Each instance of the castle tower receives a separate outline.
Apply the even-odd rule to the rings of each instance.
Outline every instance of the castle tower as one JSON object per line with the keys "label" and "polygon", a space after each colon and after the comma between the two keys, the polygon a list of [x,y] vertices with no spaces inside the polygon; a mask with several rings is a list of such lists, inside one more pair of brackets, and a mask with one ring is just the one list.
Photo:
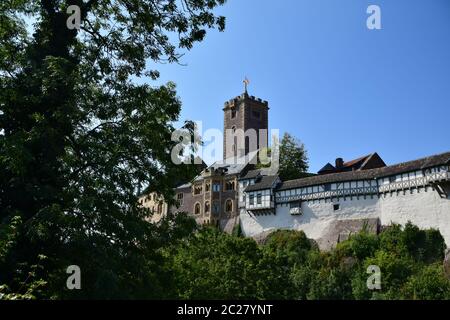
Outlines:
{"label": "castle tower", "polygon": [[224,159],[238,156],[239,157],[246,155],[251,152],[261,149],[268,146],[268,102],[249,95],[246,89],[245,92],[239,96],[226,102],[223,109],[224,113],[224,130],[223,153]]}

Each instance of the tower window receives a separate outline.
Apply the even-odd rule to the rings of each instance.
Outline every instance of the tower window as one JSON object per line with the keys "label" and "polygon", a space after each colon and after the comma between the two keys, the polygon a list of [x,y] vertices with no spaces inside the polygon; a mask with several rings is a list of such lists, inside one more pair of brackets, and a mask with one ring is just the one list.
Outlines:
{"label": "tower window", "polygon": [[213,185],[213,192],[220,192],[220,188],[221,190],[220,185],[221,184],[216,183],[214,184]]}
{"label": "tower window", "polygon": [[202,186],[200,185],[196,186],[194,186],[194,195],[200,195],[202,192]]}
{"label": "tower window", "polygon": [[208,201],[206,202],[205,203],[205,213],[209,213],[210,211],[210,205]]}
{"label": "tower window", "polygon": [[225,208],[227,213],[232,212],[233,210],[233,204],[232,200],[228,199],[226,202]]}
{"label": "tower window", "polygon": [[236,116],[236,110],[234,109],[232,110],[231,111],[231,119],[234,119]]}
{"label": "tower window", "polygon": [[234,191],[235,189],[235,185],[234,181],[227,181],[225,184],[225,191]]}
{"label": "tower window", "polygon": [[199,215],[201,212],[201,210],[200,203],[196,203],[194,209],[194,211],[195,215]]}

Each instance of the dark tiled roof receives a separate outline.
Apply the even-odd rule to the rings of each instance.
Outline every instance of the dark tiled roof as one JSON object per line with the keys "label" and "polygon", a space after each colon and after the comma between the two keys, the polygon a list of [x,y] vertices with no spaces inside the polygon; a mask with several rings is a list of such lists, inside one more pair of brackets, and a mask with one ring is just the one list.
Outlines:
{"label": "dark tiled roof", "polygon": [[245,190],[245,192],[252,191],[262,190],[271,188],[274,183],[278,178],[278,176],[263,176],[260,181],[257,182],[253,185],[248,186]]}
{"label": "dark tiled roof", "polygon": [[372,154],[371,154],[369,155],[368,155],[361,157],[357,159],[351,160],[343,163],[343,166],[346,167],[351,167],[356,165],[361,162],[365,162],[368,158],[372,156]]}
{"label": "dark tiled roof", "polygon": [[329,163],[327,163],[323,168],[318,171],[320,173],[322,172],[333,171],[337,169],[332,165]]}
{"label": "dark tiled roof", "polygon": [[389,166],[374,169],[336,173],[328,174],[293,180],[283,182],[277,190],[283,190],[301,187],[324,184],[329,183],[349,181],[371,179],[390,176],[406,172],[418,170],[440,165],[444,165],[450,163],[450,152],[436,155],[420,159]]}
{"label": "dark tiled roof", "polygon": [[253,179],[260,175],[261,174],[261,170],[259,169],[255,169],[257,170],[250,170],[240,177],[240,179],[244,180],[247,179]]}
{"label": "dark tiled roof", "polygon": [[386,166],[386,165],[379,155],[375,151],[374,153],[352,160],[347,161],[342,163],[340,167],[337,166],[337,160],[341,158],[336,159],[336,166],[331,165],[333,164],[328,163],[321,169],[318,172],[318,174],[325,174],[343,172],[357,170],[365,170],[382,167]]}

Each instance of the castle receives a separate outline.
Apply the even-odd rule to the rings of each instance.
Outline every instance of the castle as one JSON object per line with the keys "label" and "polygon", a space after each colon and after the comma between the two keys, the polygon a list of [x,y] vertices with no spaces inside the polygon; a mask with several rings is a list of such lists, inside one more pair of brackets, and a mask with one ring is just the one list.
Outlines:
{"label": "castle", "polygon": [[[226,232],[230,232],[239,225],[245,236],[262,239],[274,229],[286,229],[303,230],[309,238],[315,239],[322,249],[329,249],[352,234],[364,228],[377,233],[381,226],[393,223],[405,224],[410,221],[420,227],[439,229],[450,246],[450,152],[398,164],[387,166],[379,155],[375,153],[349,161],[337,158],[333,165],[329,162],[314,176],[284,182],[275,174],[264,169],[257,169],[253,160],[258,159],[260,150],[268,146],[268,102],[249,95],[246,89],[243,94],[225,103],[224,108],[224,129],[223,160],[207,167],[192,181],[175,188],[177,206],[170,207],[155,194],[147,194],[140,197],[140,204],[155,211],[151,221],[156,222],[169,212],[187,212],[200,224],[216,225]],[[254,144],[247,134],[237,134],[241,132],[254,132]]]}

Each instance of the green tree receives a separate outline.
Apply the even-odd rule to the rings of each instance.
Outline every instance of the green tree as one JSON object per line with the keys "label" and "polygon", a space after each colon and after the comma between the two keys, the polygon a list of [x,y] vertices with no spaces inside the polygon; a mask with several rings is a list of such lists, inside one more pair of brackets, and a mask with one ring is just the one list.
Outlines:
{"label": "green tree", "polygon": [[407,299],[430,300],[437,300],[450,299],[450,280],[446,278],[442,265],[443,264],[437,263],[420,268],[420,271],[416,274],[410,277],[402,290],[403,298]]}
{"label": "green tree", "polygon": [[[208,28],[224,29],[225,18],[214,16],[212,11],[225,0],[86,0],[14,0],[0,2],[0,228],[11,223],[16,216],[20,217],[15,240],[0,260],[0,283],[9,282],[9,292],[16,292],[23,287],[30,272],[46,280],[47,286],[41,297],[71,297],[81,293],[85,298],[162,297],[166,293],[157,272],[162,259],[157,250],[164,241],[156,227],[144,221],[151,213],[137,205],[137,190],[142,184],[172,200],[172,182],[191,175],[191,167],[174,165],[170,154],[175,142],[170,140],[174,129],[172,123],[178,119],[181,106],[173,84],[158,86],[139,84],[135,79],[157,79],[158,71],[148,68],[151,62],[178,62],[183,50],[187,50],[204,38]],[[66,275],[65,268],[73,264],[80,265],[83,275],[83,290],[79,293],[64,291]],[[81,30],[69,29],[66,24],[69,15],[66,8],[76,4],[81,10]],[[43,255],[46,261],[37,275],[32,266],[41,265]]]}
{"label": "green tree", "polygon": [[308,239],[303,231],[285,230],[277,230],[269,235],[265,241],[264,250],[271,252],[280,258],[284,260],[285,264],[293,266],[296,264],[303,264],[306,260],[309,252],[313,246],[310,239]]}
{"label": "green tree", "polygon": [[262,258],[261,251],[253,240],[246,238],[234,237],[223,233],[214,228],[203,228],[203,229],[178,245],[173,256],[172,266],[174,275],[174,285],[176,289],[176,298],[187,299],[253,299],[258,298],[258,281],[266,282],[267,277],[263,277],[259,262]]}
{"label": "green tree", "polygon": [[285,133],[282,139],[280,146],[280,162],[279,175],[282,180],[288,180],[295,179],[303,177],[308,176],[307,172],[308,168],[308,157],[303,143],[288,133]]}

